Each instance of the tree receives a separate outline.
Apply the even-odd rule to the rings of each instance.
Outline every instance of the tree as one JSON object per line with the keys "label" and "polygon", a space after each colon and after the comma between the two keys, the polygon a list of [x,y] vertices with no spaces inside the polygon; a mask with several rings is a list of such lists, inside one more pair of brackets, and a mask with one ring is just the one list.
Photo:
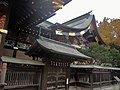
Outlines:
{"label": "tree", "polygon": [[91,57],[95,60],[95,64],[100,65],[104,64],[105,65],[109,64],[110,65],[114,64],[112,65],[115,66],[120,66],[120,54],[118,50],[114,48],[110,48],[109,46],[99,45],[95,43],[94,43],[90,45],[88,49],[79,49],[79,51]]}
{"label": "tree", "polygon": [[103,40],[106,44],[111,44],[120,45],[120,19],[112,19],[104,18],[104,20],[98,24],[98,30],[101,35],[101,36]]}
{"label": "tree", "polygon": [[112,48],[113,48],[117,49],[120,53],[120,46],[118,45],[110,44],[111,49]]}
{"label": "tree", "polygon": [[114,48],[112,48],[108,51],[110,51],[111,61],[112,59],[112,65],[115,67],[120,67],[120,51]]}

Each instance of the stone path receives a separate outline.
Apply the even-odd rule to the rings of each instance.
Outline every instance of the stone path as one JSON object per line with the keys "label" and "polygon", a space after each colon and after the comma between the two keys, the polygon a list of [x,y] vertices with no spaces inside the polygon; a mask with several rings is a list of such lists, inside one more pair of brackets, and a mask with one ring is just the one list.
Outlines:
{"label": "stone path", "polygon": [[[99,88],[95,88],[92,90],[120,90],[120,85],[118,84],[114,85],[106,86]],[[70,90],[91,90],[89,88],[77,87],[77,88],[74,86],[73,86],[68,89]]]}

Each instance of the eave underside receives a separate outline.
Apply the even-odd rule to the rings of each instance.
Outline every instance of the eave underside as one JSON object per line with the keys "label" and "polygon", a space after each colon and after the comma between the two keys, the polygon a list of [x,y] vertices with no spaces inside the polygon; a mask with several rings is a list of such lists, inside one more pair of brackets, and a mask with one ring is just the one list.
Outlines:
{"label": "eave underside", "polygon": [[[31,0],[3,0],[0,2],[3,3],[6,1],[7,3],[7,10],[6,8],[7,13],[6,13],[9,18],[7,18],[7,25],[6,23],[7,27],[8,33],[6,37],[6,39],[10,39],[15,40],[21,42],[27,42],[27,37],[31,36],[35,37],[38,36],[39,32],[38,28],[36,28],[36,24],[37,25],[40,23],[53,16],[58,9],[61,9],[59,8],[55,8],[54,4],[53,3],[52,4],[53,0],[33,0],[35,1]],[[72,0],[63,0],[64,4],[63,6],[70,2]],[[1,4],[0,5],[1,7]]]}

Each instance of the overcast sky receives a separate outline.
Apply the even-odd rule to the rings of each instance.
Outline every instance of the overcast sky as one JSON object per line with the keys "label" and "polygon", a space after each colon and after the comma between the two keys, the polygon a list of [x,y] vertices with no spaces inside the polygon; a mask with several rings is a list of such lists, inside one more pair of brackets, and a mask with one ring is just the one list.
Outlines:
{"label": "overcast sky", "polygon": [[54,23],[59,22],[57,23],[62,23],[74,18],[84,14],[92,10],[92,14],[94,14],[96,19],[96,20],[101,21],[102,21],[104,17],[115,18],[120,18],[120,0],[73,0],[65,6],[60,10],[57,11],[55,16],[54,16],[51,18],[47,20],[50,21]]}

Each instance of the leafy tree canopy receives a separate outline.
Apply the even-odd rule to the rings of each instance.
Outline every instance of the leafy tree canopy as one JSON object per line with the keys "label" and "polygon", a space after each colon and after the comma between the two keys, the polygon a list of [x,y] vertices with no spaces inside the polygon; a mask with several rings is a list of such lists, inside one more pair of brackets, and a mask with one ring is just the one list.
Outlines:
{"label": "leafy tree canopy", "polygon": [[105,43],[108,44],[120,45],[120,19],[114,19],[104,18],[104,20],[98,24],[98,30],[101,35],[102,38]]}
{"label": "leafy tree canopy", "polygon": [[102,65],[104,62],[105,65],[109,63],[111,65],[116,66],[120,66],[120,55],[119,50],[118,50],[114,48],[110,48],[109,46],[99,45],[95,43],[93,43],[88,47],[90,48],[84,49],[79,49],[79,51],[91,57],[95,60],[95,64],[100,65]]}

